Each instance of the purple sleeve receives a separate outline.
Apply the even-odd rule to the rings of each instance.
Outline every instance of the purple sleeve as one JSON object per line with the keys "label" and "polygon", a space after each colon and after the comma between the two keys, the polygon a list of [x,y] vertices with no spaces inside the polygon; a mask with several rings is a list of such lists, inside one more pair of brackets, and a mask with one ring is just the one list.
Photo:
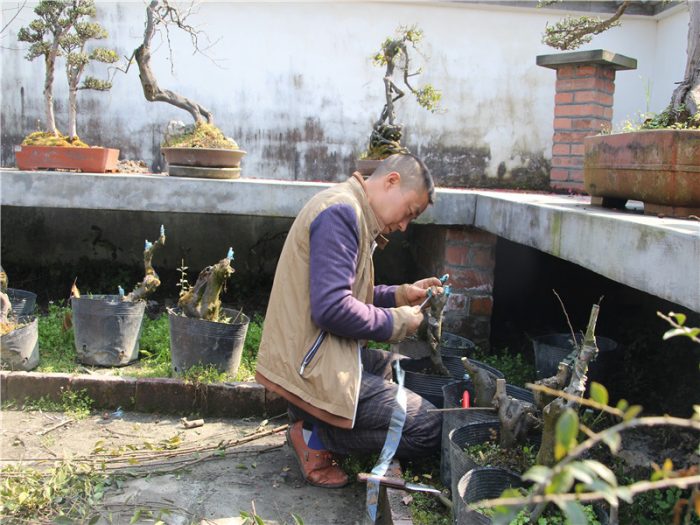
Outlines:
{"label": "purple sleeve", "polygon": [[355,279],[359,244],[358,219],[353,208],[348,205],[334,205],[321,212],[310,225],[310,298],[312,319],[319,327],[341,337],[385,341],[390,338],[393,330],[393,320],[390,311],[364,303],[353,297],[351,290]]}
{"label": "purple sleeve", "polygon": [[380,307],[384,307],[389,308],[396,307],[396,298],[395,294],[398,286],[396,285],[386,286],[388,285],[378,285],[374,287],[374,305]]}

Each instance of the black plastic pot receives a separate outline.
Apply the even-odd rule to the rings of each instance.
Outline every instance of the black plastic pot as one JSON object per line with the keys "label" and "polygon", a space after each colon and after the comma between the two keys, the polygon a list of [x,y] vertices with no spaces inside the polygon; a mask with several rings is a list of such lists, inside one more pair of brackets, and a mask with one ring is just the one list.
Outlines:
{"label": "black plastic pot", "polygon": [[32,315],[35,309],[37,296],[35,293],[24,290],[9,288],[7,290],[7,294],[10,300],[12,310],[17,317]]}
{"label": "black plastic pot", "polygon": [[461,357],[464,356],[468,356],[473,352],[476,347],[472,341],[459,335],[443,331],[440,346],[442,356],[448,355]]}
{"label": "black plastic pot", "polygon": [[452,430],[448,432],[448,441],[451,475],[451,482],[450,486],[453,495],[457,494],[458,486],[461,477],[471,470],[481,466],[477,461],[465,452],[466,447],[482,443],[496,439],[497,441],[500,428],[500,422],[497,418],[484,421],[473,421],[461,427]]}
{"label": "black plastic pot", "polygon": [[[620,384],[621,375],[624,369],[623,362],[623,353],[617,343],[611,339],[601,336],[595,336],[599,352],[595,360],[590,363],[588,375],[589,379],[588,386],[592,380],[607,386],[613,398],[616,385]],[[549,377],[556,374],[559,362],[568,356],[573,349],[572,338],[571,334],[552,334],[533,338],[533,346],[535,355],[536,375],[537,379]],[[577,334],[577,340],[580,345],[583,338],[582,334]]]}
{"label": "black plastic pot", "polygon": [[244,314],[238,311],[226,308],[222,309],[224,315],[235,321],[231,323],[214,322],[196,318],[190,318],[181,314],[179,309],[169,310],[170,332],[171,364],[174,374],[180,374],[196,364],[213,365],[220,371],[235,375],[239,367],[250,319]]}
{"label": "black plastic pot", "polygon": [[469,504],[486,499],[497,498],[507,488],[524,486],[520,476],[506,469],[495,467],[478,467],[464,474],[458,482],[455,495],[453,497],[453,504],[454,524],[459,525],[488,525],[492,523],[491,519],[476,511],[469,508]]}
{"label": "black plastic pot", "polygon": [[[498,418],[495,412],[491,412],[478,410],[463,410],[451,412],[443,412],[441,450],[440,475],[442,483],[447,487],[451,486],[451,465],[449,441],[449,433],[454,429],[470,424],[480,422],[498,422]],[[443,386],[443,402],[444,408],[456,408],[461,407],[463,393],[466,389],[470,395],[470,399],[475,399],[475,390],[472,381],[459,380]]]}
{"label": "black plastic pot", "polygon": [[71,299],[73,316],[74,338],[78,361],[84,364],[102,366],[125,366],[138,359],[139,339],[145,307],[145,301],[132,302],[122,300],[118,295],[94,295]]}
{"label": "black plastic pot", "polygon": [[[461,362],[461,358],[453,356],[442,356],[444,366],[451,372],[452,377],[432,375],[419,372],[425,368],[427,362],[426,358],[419,360],[402,360],[402,367],[405,372],[405,386],[417,394],[426,399],[439,408],[443,408],[443,387],[457,380],[463,379],[466,372]],[[503,374],[495,368],[475,360],[470,361],[478,366],[487,369],[494,373],[498,378],[504,378]]]}
{"label": "black plastic pot", "polygon": [[38,319],[34,316],[29,316],[25,317],[21,317],[17,320],[22,326],[0,337],[0,362],[3,369],[28,371],[34,369],[38,365],[39,361],[38,328]]}

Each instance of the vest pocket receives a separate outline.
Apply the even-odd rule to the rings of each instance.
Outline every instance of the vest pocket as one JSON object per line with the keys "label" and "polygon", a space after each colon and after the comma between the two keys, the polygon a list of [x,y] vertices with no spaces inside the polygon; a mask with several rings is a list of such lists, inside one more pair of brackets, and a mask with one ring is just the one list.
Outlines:
{"label": "vest pocket", "polygon": [[299,373],[302,377],[306,368],[313,359],[324,340],[327,335],[327,331],[321,331],[317,337],[313,344],[304,356],[299,369]]}

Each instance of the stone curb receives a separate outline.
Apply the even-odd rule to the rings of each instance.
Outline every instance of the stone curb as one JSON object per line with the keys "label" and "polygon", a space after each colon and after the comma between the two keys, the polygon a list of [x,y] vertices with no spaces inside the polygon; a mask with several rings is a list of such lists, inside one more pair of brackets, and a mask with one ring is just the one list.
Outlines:
{"label": "stone curb", "polygon": [[1,402],[14,401],[21,406],[27,399],[36,400],[45,397],[55,402],[61,401],[62,392],[85,390],[90,398],[94,400],[94,408],[121,408],[125,410],[187,415],[195,413],[204,416],[231,417],[272,416],[286,412],[286,403],[280,396],[268,391],[261,384],[246,382],[207,384],[192,384],[179,379],[167,378],[139,378],[101,375],[0,371],[0,398]]}

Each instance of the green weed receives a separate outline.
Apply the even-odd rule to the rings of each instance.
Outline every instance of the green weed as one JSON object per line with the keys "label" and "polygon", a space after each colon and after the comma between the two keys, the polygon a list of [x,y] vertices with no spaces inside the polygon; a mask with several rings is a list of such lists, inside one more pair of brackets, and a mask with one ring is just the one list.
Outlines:
{"label": "green weed", "polygon": [[492,350],[489,354],[478,348],[469,356],[477,360],[485,363],[501,371],[509,384],[524,387],[525,383],[533,382],[536,378],[534,365],[526,362],[521,354],[511,354],[507,348],[499,350]]}
{"label": "green weed", "polygon": [[74,343],[73,328],[65,330],[64,325],[67,316],[72,311],[61,302],[56,304],[50,302],[47,315],[39,316],[38,323],[40,362],[37,371],[42,372],[57,372],[72,373],[80,367],[76,361],[76,353]]}
{"label": "green weed", "polygon": [[84,419],[89,416],[95,401],[89,397],[85,389],[79,390],[69,390],[61,387],[61,400],[57,402],[51,400],[45,396],[38,399],[26,399],[23,405],[24,410],[33,411],[48,411],[63,412],[75,419]]}

